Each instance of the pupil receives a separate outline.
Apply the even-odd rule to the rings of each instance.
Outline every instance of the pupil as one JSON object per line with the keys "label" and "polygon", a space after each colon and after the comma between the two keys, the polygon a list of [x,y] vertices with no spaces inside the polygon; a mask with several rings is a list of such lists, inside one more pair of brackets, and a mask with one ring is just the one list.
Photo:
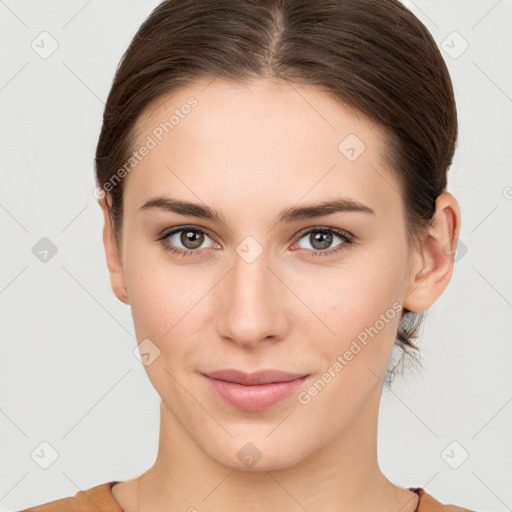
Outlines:
{"label": "pupil", "polygon": [[315,236],[314,235],[315,243],[319,243],[320,247],[316,248],[323,249],[328,248],[332,240],[332,234],[328,233],[317,232]]}
{"label": "pupil", "polygon": [[202,242],[201,238],[202,234],[193,231],[183,232],[182,239],[184,235],[184,239],[182,241],[184,245],[190,248],[196,248],[200,246]]}

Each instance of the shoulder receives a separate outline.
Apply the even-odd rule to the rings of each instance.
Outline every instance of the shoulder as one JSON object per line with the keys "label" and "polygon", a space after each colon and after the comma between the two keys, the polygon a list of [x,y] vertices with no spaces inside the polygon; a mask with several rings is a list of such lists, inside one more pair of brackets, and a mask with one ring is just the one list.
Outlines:
{"label": "shoulder", "polygon": [[38,505],[33,506],[19,511],[20,512],[79,512],[80,510],[76,501],[75,497],[68,497]]}
{"label": "shoulder", "polygon": [[444,504],[437,500],[432,496],[426,492],[423,488],[408,488],[416,492],[419,496],[419,503],[416,512],[477,512],[463,507],[451,504]]}
{"label": "shoulder", "polygon": [[112,495],[111,488],[116,481],[111,481],[93,487],[86,490],[80,490],[72,497],[67,497],[27,508],[18,512],[123,512]]}

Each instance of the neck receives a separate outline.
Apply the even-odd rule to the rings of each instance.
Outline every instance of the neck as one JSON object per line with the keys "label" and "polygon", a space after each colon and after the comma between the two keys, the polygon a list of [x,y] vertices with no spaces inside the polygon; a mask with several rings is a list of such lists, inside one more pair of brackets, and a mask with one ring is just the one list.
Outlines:
{"label": "neck", "polygon": [[338,436],[311,455],[292,466],[278,469],[244,471],[232,468],[218,462],[199,447],[183,428],[163,402],[161,406],[160,438],[157,458],[153,466],[137,479],[138,511],[168,512],[172,510],[192,510],[227,511],[245,509],[249,506],[251,511],[279,512],[283,510],[308,510],[364,512],[414,512],[418,501],[417,494],[391,483],[380,470],[377,459],[377,432],[379,400],[382,389],[376,387],[372,397],[367,400],[350,425]]}

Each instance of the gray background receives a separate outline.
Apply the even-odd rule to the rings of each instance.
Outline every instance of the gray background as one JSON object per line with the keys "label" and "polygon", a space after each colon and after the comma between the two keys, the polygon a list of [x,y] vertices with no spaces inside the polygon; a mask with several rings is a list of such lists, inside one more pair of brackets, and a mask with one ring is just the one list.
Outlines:
{"label": "gray background", "polygon": [[[49,2],[0,0],[2,64],[0,79],[1,133],[1,170],[0,207],[2,254],[0,282],[1,348],[0,446],[1,454],[0,509],[15,510],[70,495],[108,480],[133,478],[149,467],[156,457],[159,422],[159,400],[134,352],[136,342],[129,307],[119,302],[111,291],[101,237],[102,217],[94,195],[93,160],[104,104],[116,66],[134,33],[158,1],[124,1],[74,0]],[[379,453],[382,470],[393,481],[404,486],[422,486],[438,500],[482,511],[512,511],[512,316],[511,239],[512,201],[511,144],[512,124],[512,4],[511,0],[431,1],[405,2],[430,30],[443,51],[453,79],[460,119],[460,136],[448,187],[461,203],[462,218],[461,238],[452,283],[427,317],[420,346],[424,357],[424,371],[396,378],[391,389],[385,388],[381,407]],[[47,237],[58,251],[53,253],[42,238]],[[43,54],[51,50],[55,40],[59,46],[50,56]],[[49,250],[44,262],[42,249]]]}

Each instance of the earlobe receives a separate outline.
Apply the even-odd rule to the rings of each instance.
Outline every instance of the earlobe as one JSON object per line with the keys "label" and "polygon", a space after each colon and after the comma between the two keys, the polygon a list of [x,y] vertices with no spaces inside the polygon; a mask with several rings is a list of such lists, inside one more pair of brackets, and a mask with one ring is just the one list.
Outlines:
{"label": "earlobe", "polygon": [[455,249],[457,245],[460,229],[461,219],[460,210],[457,200],[450,193],[446,192],[437,197],[436,204],[436,209],[433,222],[414,257],[409,277],[409,281],[403,306],[411,311],[424,311],[431,307],[442,294],[450,281],[453,270]]}
{"label": "earlobe", "polygon": [[121,255],[116,240],[111,212],[111,199],[110,194],[106,194],[99,202],[104,217],[103,240],[105,250],[107,265],[109,271],[112,290],[118,299],[125,304],[129,304],[129,300],[125,281]]}

